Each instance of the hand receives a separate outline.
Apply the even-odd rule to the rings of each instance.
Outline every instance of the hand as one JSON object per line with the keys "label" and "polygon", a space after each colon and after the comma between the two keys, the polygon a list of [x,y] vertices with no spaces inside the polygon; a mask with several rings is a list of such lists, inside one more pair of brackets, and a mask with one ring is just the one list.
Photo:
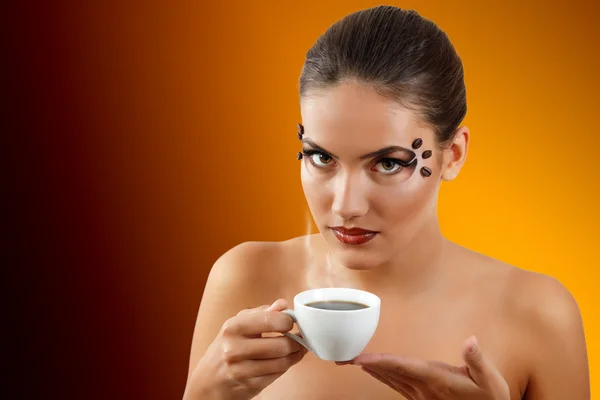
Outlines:
{"label": "hand", "polygon": [[285,332],[292,330],[293,320],[289,315],[279,312],[287,307],[286,301],[281,299],[269,306],[265,305],[254,309],[244,310],[224,324],[219,334],[200,361],[192,374],[193,386],[187,399],[250,399],[255,396],[303,358],[307,351],[295,341],[284,336],[272,337],[262,337],[262,333]]}
{"label": "hand", "polygon": [[385,354],[362,354],[348,363],[360,366],[363,370],[401,394],[409,400],[437,399],[442,400],[510,400],[508,385],[497,369],[486,360],[479,348],[475,337],[470,337],[465,343],[463,355],[466,364],[460,367],[437,361],[427,361],[413,358],[396,356]]}

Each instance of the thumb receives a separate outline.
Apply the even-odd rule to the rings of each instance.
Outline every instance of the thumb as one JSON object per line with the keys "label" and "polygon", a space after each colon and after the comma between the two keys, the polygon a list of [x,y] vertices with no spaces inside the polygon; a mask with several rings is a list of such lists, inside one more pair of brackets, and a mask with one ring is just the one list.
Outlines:
{"label": "thumb", "polygon": [[470,336],[465,342],[465,346],[463,352],[463,359],[465,360],[468,374],[478,386],[483,387],[487,385],[487,378],[489,375],[488,366],[479,347],[479,346],[476,336]]}
{"label": "thumb", "polygon": [[485,389],[495,394],[495,398],[510,399],[510,390],[506,381],[502,376],[499,370],[492,365],[483,355],[481,351],[476,336],[471,336],[466,341],[463,353],[463,357],[466,363],[466,370],[468,374],[472,379],[480,388]]}

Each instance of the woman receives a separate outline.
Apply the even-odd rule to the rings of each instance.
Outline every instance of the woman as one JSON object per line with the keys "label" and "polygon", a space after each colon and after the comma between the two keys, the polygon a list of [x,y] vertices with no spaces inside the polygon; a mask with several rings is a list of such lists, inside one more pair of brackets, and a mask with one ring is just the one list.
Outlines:
{"label": "woman", "polygon": [[[470,132],[460,125],[466,113],[466,96],[462,64],[449,39],[436,25],[415,13],[386,5],[352,13],[330,27],[308,52],[300,80],[300,104],[303,123],[298,125],[302,185],[309,206],[320,233],[277,243],[245,243],[228,251],[213,265],[201,304],[191,350],[190,369],[184,399],[475,399],[582,400],[590,397],[586,347],[580,315],[576,302],[564,287],[554,279],[510,266],[452,243],[441,234],[436,213],[438,191],[442,180],[450,181],[458,175],[466,159]],[[363,353],[347,365],[322,361],[280,333],[293,330],[292,318],[282,312],[297,293],[310,288],[331,286],[353,287],[377,294],[383,303],[377,332]]]}

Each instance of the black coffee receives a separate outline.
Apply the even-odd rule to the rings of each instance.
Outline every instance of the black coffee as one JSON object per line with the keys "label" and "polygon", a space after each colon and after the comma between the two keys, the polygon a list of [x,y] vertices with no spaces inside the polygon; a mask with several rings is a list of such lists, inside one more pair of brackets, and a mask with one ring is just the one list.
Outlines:
{"label": "black coffee", "polygon": [[309,303],[305,305],[316,309],[332,310],[337,310],[341,311],[356,310],[367,308],[369,307],[364,304],[354,302],[344,301],[318,301],[316,302]]}

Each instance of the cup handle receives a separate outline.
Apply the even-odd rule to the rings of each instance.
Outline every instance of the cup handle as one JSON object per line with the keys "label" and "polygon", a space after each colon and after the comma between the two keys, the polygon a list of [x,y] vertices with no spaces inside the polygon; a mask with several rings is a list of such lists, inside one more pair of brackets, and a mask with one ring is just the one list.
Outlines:
{"label": "cup handle", "polygon": [[[308,344],[305,339],[294,334],[287,332],[283,332],[283,335],[290,338],[298,343],[310,351],[313,352],[313,351]],[[293,309],[286,309],[281,311],[281,312],[286,314],[290,316],[296,324],[297,324],[301,334],[303,334],[301,329],[298,323]]]}

